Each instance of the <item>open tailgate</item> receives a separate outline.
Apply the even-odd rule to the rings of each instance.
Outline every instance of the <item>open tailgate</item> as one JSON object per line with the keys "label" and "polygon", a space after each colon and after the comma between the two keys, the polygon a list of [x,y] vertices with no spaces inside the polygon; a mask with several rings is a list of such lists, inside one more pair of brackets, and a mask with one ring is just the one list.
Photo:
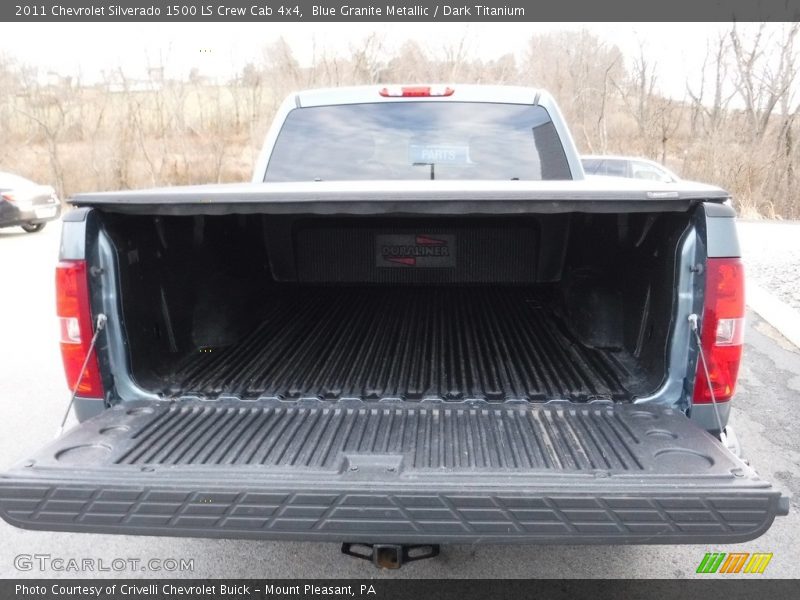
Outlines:
{"label": "open tailgate", "polygon": [[88,420],[0,477],[0,513],[12,525],[35,529],[155,535],[405,543],[700,543],[745,541],[768,530],[775,516],[788,513],[788,499],[678,411],[653,405],[488,403],[317,401],[221,401],[137,402],[116,406]]}

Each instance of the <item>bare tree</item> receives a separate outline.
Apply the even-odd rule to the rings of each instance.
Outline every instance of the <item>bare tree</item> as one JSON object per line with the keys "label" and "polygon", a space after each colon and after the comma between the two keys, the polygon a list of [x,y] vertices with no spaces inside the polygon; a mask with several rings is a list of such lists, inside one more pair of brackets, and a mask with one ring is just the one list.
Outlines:
{"label": "bare tree", "polygon": [[364,39],[356,46],[351,46],[350,51],[351,55],[352,83],[362,83],[367,84],[376,83],[380,81],[384,66],[381,58],[384,53],[383,38],[376,33],[372,33]]}
{"label": "bare tree", "polygon": [[47,85],[41,84],[38,79],[38,73],[29,70],[21,72],[23,76],[21,93],[25,104],[15,109],[31,122],[42,137],[45,143],[53,185],[60,197],[64,197],[66,188],[65,183],[65,176],[61,152],[62,145],[69,125],[69,114],[75,107],[74,97],[80,82],[69,80],[65,80]]}
{"label": "bare tree", "polygon": [[670,98],[660,97],[652,99],[652,113],[653,125],[658,135],[660,144],[659,160],[662,164],[666,164],[668,144],[676,133],[680,125],[682,113],[681,108],[682,103]]}
{"label": "bare tree", "polygon": [[484,82],[501,84],[505,83],[516,82],[519,80],[519,70],[515,56],[509,53],[502,56],[494,60],[487,61],[480,69],[475,82],[480,83]]}
{"label": "bare tree", "polygon": [[157,184],[174,184],[241,179],[251,166],[280,99],[296,88],[387,82],[458,82],[527,84],[549,90],[556,98],[582,150],[648,155],[668,164],[682,158],[684,176],[721,185],[730,190],[741,210],[795,218],[800,217],[799,145],[798,64],[798,23],[781,24],[736,24],[710,39],[698,76],[686,83],[684,99],[668,96],[658,87],[664,72],[641,43],[637,54],[626,59],[615,45],[585,31],[553,32],[532,37],[522,57],[511,54],[492,59],[476,56],[468,36],[434,49],[412,39],[390,52],[378,34],[354,42],[346,53],[313,43],[311,61],[301,65],[283,38],[264,47],[262,55],[245,65],[234,65],[224,83],[206,78],[199,69],[167,80],[168,55],[145,56],[146,78],[137,80],[120,73],[107,73],[102,85],[82,85],[82,77],[46,77],[0,55],[0,136],[12,142],[0,149],[4,168],[54,185],[64,197],[76,189],[119,188]]}
{"label": "bare tree", "polygon": [[456,42],[443,46],[443,52],[444,58],[442,66],[442,73],[440,79],[444,81],[451,82],[457,81],[468,66],[468,40],[465,32]]}
{"label": "bare tree", "polygon": [[771,116],[786,95],[791,93],[792,86],[797,77],[797,59],[794,44],[800,28],[800,23],[795,22],[791,24],[778,40],[767,33],[766,24],[762,23],[753,36],[747,36],[735,25],[731,28],[730,34],[736,69],[734,80],[739,96],[743,102],[750,126],[750,132],[754,141],[760,141],[766,132]]}
{"label": "bare tree", "polygon": [[579,32],[556,32],[534,37],[530,40],[523,68],[526,79],[535,85],[547,89],[555,95],[575,131],[580,133],[580,143],[591,151],[606,151],[609,135],[607,116],[610,104],[614,102],[618,92],[613,82],[626,79],[624,64],[621,51],[615,46],[608,44],[593,34],[584,30]]}
{"label": "bare tree", "polygon": [[640,153],[655,157],[655,149],[653,143],[653,100],[656,95],[657,69],[657,63],[649,59],[646,54],[644,44],[640,41],[638,55],[634,58],[628,81],[620,82],[615,80],[614,85],[619,91],[627,111],[633,116],[637,127]]}
{"label": "bare tree", "polygon": [[[706,135],[714,136],[719,130],[727,113],[731,99],[736,95],[736,88],[730,85],[727,56],[730,50],[730,44],[728,40],[729,33],[722,33],[712,43],[708,43],[703,63],[700,72],[700,80],[699,85],[693,86],[687,82],[686,91],[692,103],[692,114],[691,121],[692,129],[696,131],[702,128]],[[713,79],[709,82],[709,70]],[[709,101],[707,93],[712,96]]]}
{"label": "bare tree", "polygon": [[387,68],[388,76],[394,81],[409,83],[423,83],[432,81],[436,78],[431,77],[431,70],[432,61],[420,45],[415,41],[408,41],[402,45],[396,56],[389,60]]}

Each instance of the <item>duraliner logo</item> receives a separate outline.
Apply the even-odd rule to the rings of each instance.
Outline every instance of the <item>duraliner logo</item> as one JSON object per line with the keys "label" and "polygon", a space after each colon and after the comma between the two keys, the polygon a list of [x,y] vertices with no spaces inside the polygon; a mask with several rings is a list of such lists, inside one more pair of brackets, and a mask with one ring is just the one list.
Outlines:
{"label": "duraliner logo", "polygon": [[425,268],[438,267],[451,267],[455,265],[454,254],[454,236],[450,234],[433,235],[423,234],[386,234],[376,236],[377,266],[382,267],[421,267]]}

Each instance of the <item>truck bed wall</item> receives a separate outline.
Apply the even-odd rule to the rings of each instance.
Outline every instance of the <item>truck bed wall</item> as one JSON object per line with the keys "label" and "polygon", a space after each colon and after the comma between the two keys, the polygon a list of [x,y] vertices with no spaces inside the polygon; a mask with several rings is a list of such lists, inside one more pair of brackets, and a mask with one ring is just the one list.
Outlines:
{"label": "truck bed wall", "polygon": [[[133,378],[146,389],[164,391],[177,364],[206,348],[218,348],[237,343],[261,321],[273,293],[286,287],[359,285],[424,287],[433,285],[526,286],[538,289],[553,299],[553,308],[574,337],[587,347],[624,351],[636,361],[642,390],[654,391],[663,381],[672,311],[677,248],[690,220],[687,213],[624,215],[561,214],[487,218],[406,217],[396,218],[240,215],[177,217],[101,214],[102,225],[116,247],[122,308],[129,345],[129,357]],[[376,238],[395,235],[405,236],[420,234],[454,245],[456,266],[412,269],[378,267]]]}

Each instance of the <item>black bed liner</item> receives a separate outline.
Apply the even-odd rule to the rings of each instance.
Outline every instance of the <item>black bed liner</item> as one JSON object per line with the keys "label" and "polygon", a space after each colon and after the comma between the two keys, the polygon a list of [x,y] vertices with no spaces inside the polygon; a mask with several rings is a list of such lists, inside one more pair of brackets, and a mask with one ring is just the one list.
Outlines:
{"label": "black bed liner", "polygon": [[425,398],[506,400],[599,399],[625,400],[643,389],[630,353],[591,348],[574,338],[537,288],[513,287],[295,287],[276,292],[265,304],[269,311],[261,324],[244,339],[226,348],[207,348],[188,358],[172,377],[165,394],[173,396],[195,394],[207,397],[229,394],[245,398],[269,397],[286,398],[304,397],[420,400]]}
{"label": "black bed liner", "polygon": [[138,402],[117,406],[84,423],[0,478],[0,514],[13,525],[37,529],[159,535],[397,543],[514,542],[618,543],[733,542],[756,538],[788,509],[788,500],[678,411],[652,405],[613,404],[441,402],[274,401]]}

